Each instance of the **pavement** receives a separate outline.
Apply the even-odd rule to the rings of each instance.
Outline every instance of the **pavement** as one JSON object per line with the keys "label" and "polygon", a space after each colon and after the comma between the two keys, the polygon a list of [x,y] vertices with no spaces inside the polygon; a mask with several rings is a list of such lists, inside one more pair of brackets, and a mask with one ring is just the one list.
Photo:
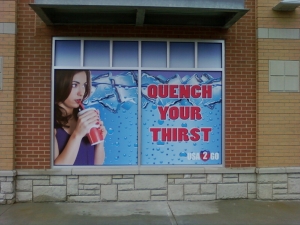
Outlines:
{"label": "pavement", "polygon": [[11,205],[0,205],[0,225],[46,225],[50,224],[61,225],[91,225],[95,224],[130,225],[134,225],[138,224],[143,225],[153,224],[174,225],[228,224],[233,225],[266,225],[270,224],[275,225],[281,225],[300,224],[300,201],[270,201],[248,200],[220,200],[216,201],[206,201],[188,202],[184,201],[154,202],[111,202],[89,203],[67,203],[63,202],[47,203],[18,203]]}

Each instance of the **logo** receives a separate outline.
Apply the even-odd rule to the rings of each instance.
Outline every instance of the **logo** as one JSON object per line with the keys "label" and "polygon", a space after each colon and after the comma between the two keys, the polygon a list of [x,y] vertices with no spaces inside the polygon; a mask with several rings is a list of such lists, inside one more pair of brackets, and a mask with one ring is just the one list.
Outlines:
{"label": "logo", "polygon": [[204,150],[199,153],[187,153],[187,159],[190,160],[201,160],[205,162],[209,160],[219,160],[220,156],[220,154],[218,153],[211,153],[211,152],[207,150]]}
{"label": "logo", "polygon": [[206,150],[200,152],[200,156],[201,160],[206,161],[210,159],[210,152]]}

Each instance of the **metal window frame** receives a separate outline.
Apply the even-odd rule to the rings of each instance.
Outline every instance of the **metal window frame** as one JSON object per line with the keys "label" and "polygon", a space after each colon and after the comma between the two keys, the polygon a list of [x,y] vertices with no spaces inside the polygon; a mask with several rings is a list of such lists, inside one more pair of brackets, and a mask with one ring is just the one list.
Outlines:
{"label": "metal window frame", "polygon": [[[222,130],[221,153],[222,160],[220,165],[160,165],[150,166],[141,164],[141,140],[142,142],[141,133],[141,95],[138,95],[138,164],[131,166],[124,165],[116,166],[96,166],[98,165],[90,166],[61,166],[53,164],[54,146],[54,130],[52,125],[51,128],[51,168],[56,168],[60,169],[62,168],[75,169],[82,168],[97,169],[102,168],[97,172],[101,173],[112,174],[119,174],[127,173],[126,171],[131,171],[128,173],[132,174],[146,173],[151,171],[151,174],[164,174],[178,172],[179,167],[181,172],[190,172],[195,170],[200,171],[205,168],[217,167],[225,168],[225,40],[213,40],[191,39],[160,39],[138,38],[134,39],[130,38],[101,38],[79,37],[52,37],[52,58],[51,81],[51,111],[53,113],[54,99],[54,71],[57,69],[78,69],[101,70],[125,70],[123,69],[137,70],[139,74],[144,70],[148,70],[171,71],[175,70],[184,71],[197,71],[202,70],[217,71],[222,73],[222,114],[221,118],[222,122]],[[169,67],[170,53],[170,42],[194,42],[195,49],[197,49],[197,42],[222,43],[222,51],[221,55],[222,59],[221,64],[221,68],[197,68],[197,62],[194,68],[177,68]],[[84,40],[110,40],[110,67],[84,67]],[[167,41],[167,68],[141,67],[141,41],[160,41],[158,42]],[[54,66],[55,58],[55,40],[81,40],[81,49],[80,56],[82,65],[73,67],[69,66]],[[113,59],[113,41],[138,41],[138,67],[113,67],[112,59]],[[138,90],[141,90],[141,76],[138,76]],[[195,61],[198,62],[198,57],[197,50],[195,50]],[[54,116],[51,112],[51,124],[54,122]]]}

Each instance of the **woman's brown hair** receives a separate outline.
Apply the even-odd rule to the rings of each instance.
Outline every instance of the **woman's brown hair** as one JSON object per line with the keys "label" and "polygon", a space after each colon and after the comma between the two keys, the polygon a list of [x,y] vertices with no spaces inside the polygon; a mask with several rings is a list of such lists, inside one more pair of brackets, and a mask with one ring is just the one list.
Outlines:
{"label": "woman's brown hair", "polygon": [[67,99],[71,92],[72,88],[72,84],[74,75],[81,72],[86,72],[87,84],[84,95],[83,96],[83,100],[84,100],[90,95],[91,89],[91,84],[90,71],[86,70],[55,70],[54,85],[54,121],[55,124],[54,127],[68,127],[67,125],[68,121],[72,116],[77,120],[77,116],[79,109],[79,108],[73,110],[73,115],[65,115],[68,113],[63,108],[58,105],[58,103],[63,102]]}

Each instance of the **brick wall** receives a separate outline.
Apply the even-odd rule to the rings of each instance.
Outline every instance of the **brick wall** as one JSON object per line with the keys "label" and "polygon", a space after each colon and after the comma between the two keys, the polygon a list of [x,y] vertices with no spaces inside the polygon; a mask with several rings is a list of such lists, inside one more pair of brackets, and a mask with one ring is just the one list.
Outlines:
{"label": "brick wall", "polygon": [[299,27],[299,15],[300,9],[299,7],[294,11],[289,12],[285,12],[273,11],[272,8],[277,5],[280,1],[276,0],[258,0],[257,3],[257,17],[258,27],[262,27],[281,28],[294,28]]}
{"label": "brick wall", "polygon": [[13,28],[15,27],[16,19],[16,5],[15,1],[11,1],[1,0],[0,3],[0,56],[3,60],[3,69],[2,90],[0,90],[0,170],[10,170],[14,168],[14,111],[15,71],[15,49],[16,35]]}
{"label": "brick wall", "polygon": [[[275,167],[300,166],[300,153],[299,149],[300,143],[299,137],[300,133],[299,125],[300,121],[299,107],[300,97],[299,93],[283,93],[269,92],[269,60],[295,60],[299,61],[300,57],[300,38],[296,39],[281,39],[259,38],[258,41],[258,127],[258,156],[257,167]],[[274,0],[262,0],[258,2],[258,28],[295,29],[300,29],[300,7],[294,11],[290,12],[276,12],[271,9],[280,1]]]}
{"label": "brick wall", "polygon": [[246,0],[246,8],[252,9],[244,17],[229,29],[207,29],[195,27],[146,27],[124,26],[46,26],[27,4],[32,1],[20,0],[18,4],[18,37],[17,41],[18,61],[18,70],[16,98],[16,116],[17,120],[16,133],[16,169],[41,169],[50,167],[50,109],[51,63],[51,36],[120,37],[172,38],[215,39],[224,39],[226,44],[226,138],[225,142],[226,156],[226,167],[246,167],[255,166],[256,160],[256,68],[255,15],[255,8],[254,1]]}

